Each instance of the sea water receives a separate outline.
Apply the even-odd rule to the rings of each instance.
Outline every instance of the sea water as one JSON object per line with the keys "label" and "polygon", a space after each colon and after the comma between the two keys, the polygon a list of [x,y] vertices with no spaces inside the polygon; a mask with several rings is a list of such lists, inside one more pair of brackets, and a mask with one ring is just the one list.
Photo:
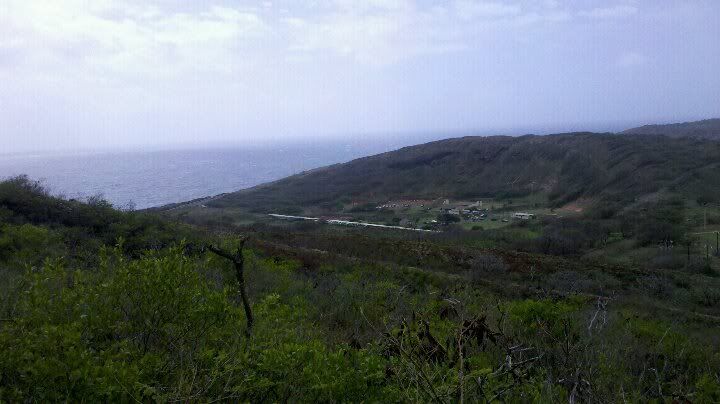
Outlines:
{"label": "sea water", "polygon": [[328,145],[242,148],[211,148],[179,150],[48,153],[25,153],[0,155],[0,179],[26,174],[32,179],[41,181],[52,193],[66,198],[85,199],[92,196],[100,196],[120,208],[132,207],[141,209],[239,190],[315,168],[346,161],[366,155],[391,149],[391,145],[372,144],[366,146],[332,144]]}

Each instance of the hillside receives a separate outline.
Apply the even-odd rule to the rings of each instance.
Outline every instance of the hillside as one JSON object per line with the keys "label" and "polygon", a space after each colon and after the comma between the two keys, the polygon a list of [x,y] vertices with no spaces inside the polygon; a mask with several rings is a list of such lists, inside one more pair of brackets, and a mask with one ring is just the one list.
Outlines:
{"label": "hillside", "polygon": [[[717,325],[720,320],[720,280],[716,272],[718,258],[685,255],[685,249],[652,249],[655,260],[641,260],[652,266],[599,263],[569,255],[565,257],[515,250],[473,247],[461,239],[434,234],[422,239],[372,236],[364,233],[261,226],[209,231],[139,212],[121,212],[97,198],[86,203],[53,197],[37,183],[20,176],[0,183],[0,353],[0,402],[373,402],[563,402],[575,395],[579,402],[718,402],[720,395]],[[600,227],[594,222],[582,228],[565,221],[557,223],[573,241]],[[539,221],[513,230],[533,232]],[[664,265],[677,257],[682,264],[675,270]],[[549,246],[555,243],[544,236],[537,241]],[[626,242],[606,239],[612,245]]]}
{"label": "hillside", "polygon": [[583,133],[557,134],[559,135],[510,137],[504,136],[454,138],[410,147],[306,172],[264,185],[217,197],[206,204],[218,208],[235,207],[248,208],[258,212],[295,207],[319,206],[331,209],[347,201],[375,203],[395,198],[452,198],[456,199],[522,197],[532,192],[546,194],[552,206],[560,206],[579,199],[626,204],[659,191],[683,194],[694,198],[701,194],[718,193],[720,177],[714,169],[720,160],[720,144],[698,139],[643,135],[635,136]]}
{"label": "hillside", "polygon": [[625,134],[661,135],[672,137],[689,137],[703,139],[720,140],[720,118],[697,121],[660,125],[646,125],[639,127],[626,130],[620,133]]}

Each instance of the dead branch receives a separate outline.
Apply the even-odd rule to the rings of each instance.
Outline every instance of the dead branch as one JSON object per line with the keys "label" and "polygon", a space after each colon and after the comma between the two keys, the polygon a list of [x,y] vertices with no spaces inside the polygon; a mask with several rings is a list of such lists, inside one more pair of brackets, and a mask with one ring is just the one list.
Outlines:
{"label": "dead branch", "polygon": [[245,333],[247,337],[250,337],[254,320],[246,289],[244,277],[244,264],[243,249],[247,238],[245,236],[240,240],[239,245],[234,253],[231,253],[218,247],[208,244],[207,249],[213,253],[232,262],[234,266],[237,279],[240,291],[241,298],[246,316],[247,322]]}
{"label": "dead branch", "polygon": [[601,329],[606,324],[607,318],[607,304],[609,299],[604,299],[601,297],[599,297],[596,303],[596,310],[589,323],[587,329],[589,334],[592,334],[592,330],[598,315],[602,315],[602,324],[596,328]]}

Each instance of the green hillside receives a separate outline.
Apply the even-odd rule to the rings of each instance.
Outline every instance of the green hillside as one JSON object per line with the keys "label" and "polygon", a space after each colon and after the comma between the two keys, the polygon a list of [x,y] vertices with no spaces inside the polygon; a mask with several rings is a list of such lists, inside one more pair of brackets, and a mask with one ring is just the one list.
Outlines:
{"label": "green hillside", "polygon": [[[445,402],[718,402],[720,395],[717,325],[720,320],[720,280],[713,269],[689,264],[676,270],[627,264],[608,265],[581,258],[467,245],[471,240],[447,232],[420,237],[385,232],[339,231],[328,227],[254,226],[204,230],[141,212],[120,212],[101,199],[84,203],[52,197],[36,183],[21,177],[0,184],[0,402]],[[559,221],[574,241],[591,229]],[[242,269],[214,252],[235,250]],[[514,229],[514,234],[534,233],[534,224]],[[541,245],[561,245],[547,238]],[[673,251],[663,250],[663,260]]]}
{"label": "green hillside", "polygon": [[671,137],[689,137],[703,139],[720,140],[720,118],[689,122],[658,125],[647,125],[622,131],[622,134],[648,134],[663,135]]}
{"label": "green hillside", "polygon": [[[720,321],[720,217],[718,209],[720,142],[661,136],[576,133],[546,136],[470,137],[434,142],[319,169],[240,192],[178,204],[150,212],[121,212],[99,198],[83,202],[51,196],[40,184],[21,176],[0,183],[0,384],[0,402],[108,401],[375,402],[621,402],[717,402],[720,398],[717,326]],[[399,226],[384,228],[336,226],[330,220],[293,221],[270,218],[265,213],[279,210],[317,213],[325,218],[344,217]],[[457,206],[476,198],[486,203],[481,209],[459,212]],[[533,219],[511,218],[518,209],[534,213]],[[375,204],[391,199],[405,199],[389,209]],[[428,204],[416,198],[444,198]],[[432,232],[414,231],[427,225]]]}
{"label": "green hillside", "polygon": [[444,198],[459,199],[524,197],[534,193],[546,195],[549,205],[557,207],[580,199],[595,204],[626,206],[640,198],[661,192],[674,193],[694,198],[700,194],[712,198],[720,197],[720,175],[715,168],[720,161],[720,144],[698,139],[644,135],[632,136],[608,134],[573,133],[557,135],[509,137],[505,136],[456,138],[419,145],[306,172],[271,183],[214,198],[206,205],[219,208],[239,207],[263,212],[319,205],[333,211],[341,203],[376,203],[398,198]]}

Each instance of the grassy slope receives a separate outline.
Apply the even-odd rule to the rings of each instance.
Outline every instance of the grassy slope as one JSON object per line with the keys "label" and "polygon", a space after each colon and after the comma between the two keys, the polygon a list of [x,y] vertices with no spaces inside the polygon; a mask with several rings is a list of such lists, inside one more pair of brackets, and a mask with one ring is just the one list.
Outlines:
{"label": "grassy slope", "polygon": [[[13,271],[32,266],[0,298],[0,401],[229,401],[432,401],[437,394],[446,402],[457,401],[458,379],[466,383],[467,401],[564,402],[574,387],[563,382],[572,376],[588,387],[576,393],[582,402],[670,400],[710,402],[719,398],[717,342],[713,328],[717,323],[717,278],[701,275],[620,268],[528,253],[462,247],[443,233],[426,240],[391,239],[384,232],[374,236],[363,233],[287,229],[247,231],[253,239],[247,252],[247,279],[257,322],[252,339],[244,339],[241,329],[245,319],[237,303],[232,270],[227,262],[189,248],[177,248],[178,240],[198,231],[148,216],[118,212],[100,202],[88,205],[51,198],[25,180],[0,184],[0,267]],[[456,341],[463,341],[466,362],[458,367]],[[100,246],[125,238],[124,248],[108,251]],[[52,252],[35,233],[57,239]],[[482,334],[465,334],[474,322],[483,325]],[[210,239],[232,246],[231,235]],[[516,367],[506,373],[508,354]],[[417,381],[417,368],[429,376]],[[649,378],[646,369],[659,369]],[[76,235],[88,238],[77,244]],[[0,275],[0,286],[9,279]]]}
{"label": "grassy slope", "polygon": [[558,206],[583,198],[626,205],[642,197],[661,191],[685,193],[718,192],[702,185],[720,183],[720,176],[714,168],[720,158],[720,144],[687,138],[673,139],[661,136],[629,136],[606,134],[577,133],[543,136],[499,137],[466,137],[433,142],[310,171],[271,183],[219,197],[207,203],[211,207],[240,207],[261,212],[283,209],[289,211],[296,207],[320,206],[331,209],[349,201],[374,202],[403,197],[422,198],[446,197],[460,199],[480,197],[519,196],[528,194],[532,188],[549,193],[551,204]]}
{"label": "grassy slope", "polygon": [[663,135],[671,137],[691,137],[716,140],[720,140],[720,118],[699,121],[669,124],[663,125],[647,125],[626,130],[621,133],[625,134],[650,134]]}

